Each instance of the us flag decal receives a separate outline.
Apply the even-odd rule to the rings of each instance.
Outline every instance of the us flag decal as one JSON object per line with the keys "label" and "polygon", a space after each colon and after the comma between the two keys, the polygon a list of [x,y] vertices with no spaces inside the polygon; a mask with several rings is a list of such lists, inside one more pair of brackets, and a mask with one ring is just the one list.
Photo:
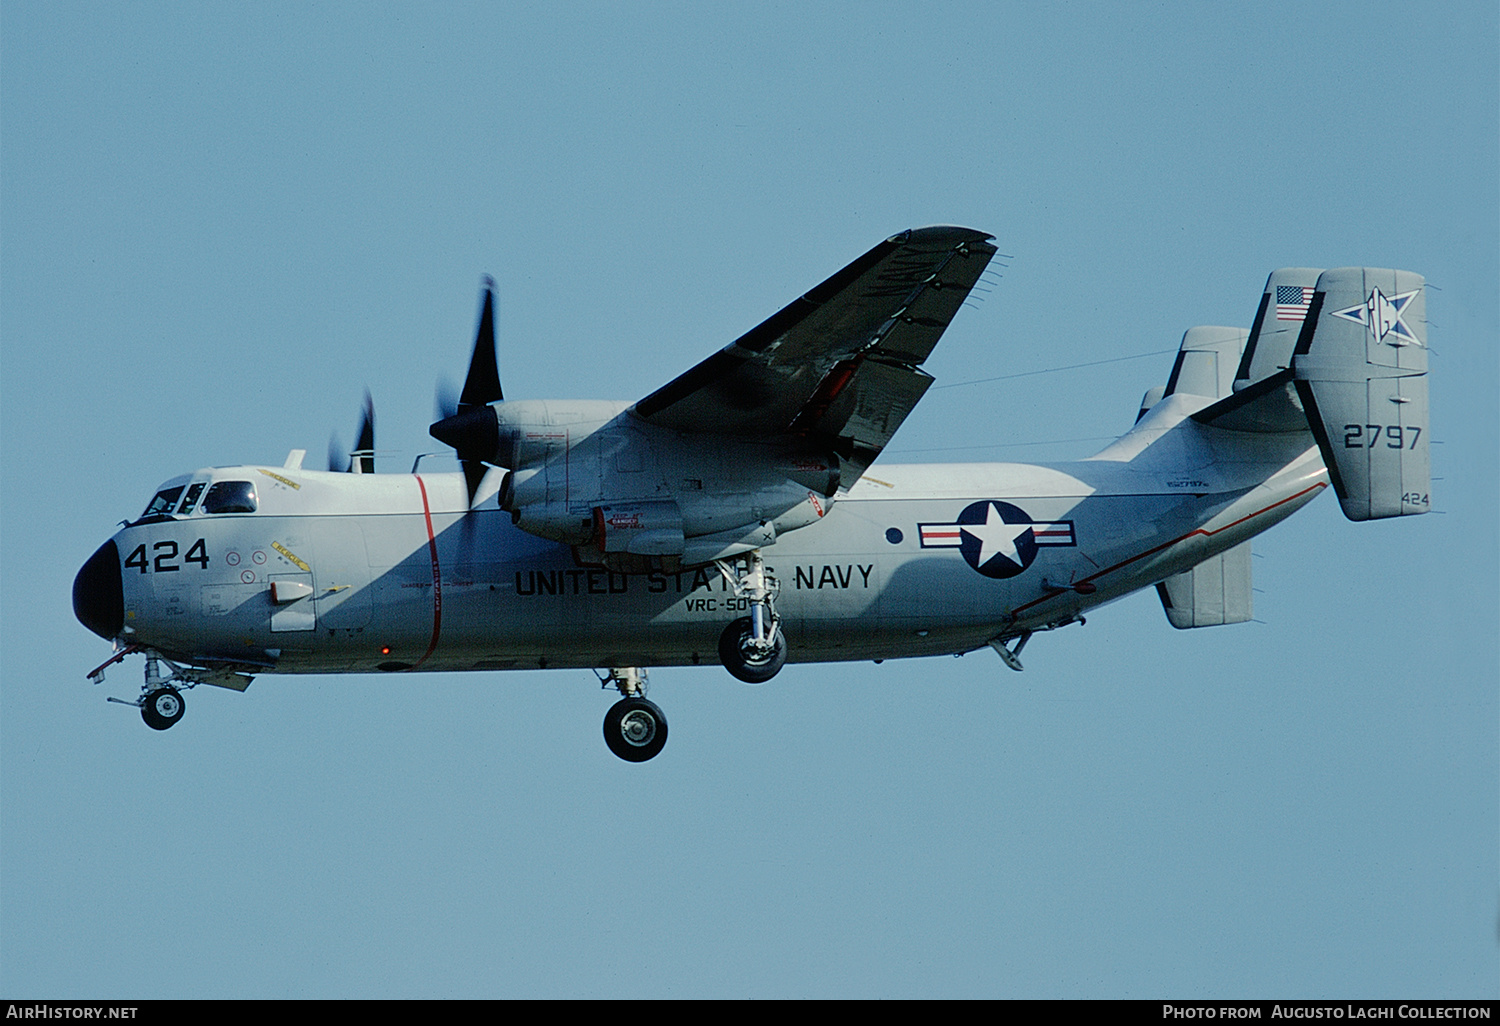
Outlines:
{"label": "us flag decal", "polygon": [[1277,285],[1276,290],[1276,320],[1305,321],[1315,290],[1312,286],[1291,286]]}

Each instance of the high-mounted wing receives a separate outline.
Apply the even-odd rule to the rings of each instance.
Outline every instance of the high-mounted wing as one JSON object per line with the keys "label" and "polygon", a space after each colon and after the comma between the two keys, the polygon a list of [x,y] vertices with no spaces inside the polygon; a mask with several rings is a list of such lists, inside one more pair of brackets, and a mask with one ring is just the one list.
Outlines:
{"label": "high-mounted wing", "polygon": [[650,424],[688,433],[738,436],[742,439],[800,439],[837,453],[847,464],[842,487],[850,487],[884,447],[934,379],[920,368],[996,251],[988,234],[967,228],[940,226],[909,230],[888,239],[720,351],[637,403],[632,412]]}

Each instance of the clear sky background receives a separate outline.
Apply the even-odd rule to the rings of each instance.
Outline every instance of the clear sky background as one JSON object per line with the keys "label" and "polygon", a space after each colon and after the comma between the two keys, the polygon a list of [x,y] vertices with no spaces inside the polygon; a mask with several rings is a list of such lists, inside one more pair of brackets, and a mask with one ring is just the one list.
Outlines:
{"label": "clear sky background", "polygon": [[[1495,997],[1500,989],[1497,522],[1500,289],[1500,33],[1495,3],[1049,4],[91,4],[6,0],[0,7],[0,542],[0,992],[11,997],[964,996]],[[1178,633],[1148,591],[1029,644],[1022,675],[986,651],[959,658],[787,668],[767,687],[743,687],[716,666],[653,673],[672,739],[653,763],[628,766],[604,749],[599,724],[611,700],[587,672],[259,678],[244,695],[199,687],[180,726],[159,734],[104,696],[138,693],[139,658],[95,688],[83,677],[110,649],[74,621],[68,596],[76,568],[169,477],[209,464],[280,463],[294,446],[319,463],[333,429],[350,439],[364,386],[375,394],[382,469],[405,470],[425,450],[436,378],[463,379],[484,272],[499,284],[501,368],[508,396],[641,398],[893,232],[935,222],[992,231],[1008,266],[996,290],[962,311],[927,365],[938,380],[884,460],[1064,459],[1088,455],[1130,426],[1143,390],[1165,380],[1181,332],[1194,324],[1249,325],[1267,272],[1279,266],[1399,266],[1428,276],[1435,514],[1357,526],[1327,497],[1255,541],[1256,623]],[[963,383],[1124,357],[1144,357],[1075,371]]]}

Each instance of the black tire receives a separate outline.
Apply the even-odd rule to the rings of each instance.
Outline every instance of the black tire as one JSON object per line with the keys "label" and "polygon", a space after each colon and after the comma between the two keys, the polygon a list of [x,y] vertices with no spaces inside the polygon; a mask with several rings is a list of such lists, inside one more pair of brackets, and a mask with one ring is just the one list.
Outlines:
{"label": "black tire", "polygon": [[667,741],[668,727],[666,719],[659,706],[643,698],[624,698],[610,708],[605,717],[603,730],[606,743],[612,753],[623,760],[631,762],[644,762],[659,754]]}
{"label": "black tire", "polygon": [[166,730],[178,722],[184,714],[185,706],[183,698],[175,688],[165,687],[150,692],[145,698],[141,706],[142,717],[146,725],[156,730]]}
{"label": "black tire", "polygon": [[747,617],[732,621],[722,633],[718,645],[720,661],[733,676],[745,683],[758,684],[768,681],[776,675],[785,663],[787,651],[785,639],[779,626],[775,629],[772,646],[765,654],[757,656],[748,644],[752,636],[752,620]]}

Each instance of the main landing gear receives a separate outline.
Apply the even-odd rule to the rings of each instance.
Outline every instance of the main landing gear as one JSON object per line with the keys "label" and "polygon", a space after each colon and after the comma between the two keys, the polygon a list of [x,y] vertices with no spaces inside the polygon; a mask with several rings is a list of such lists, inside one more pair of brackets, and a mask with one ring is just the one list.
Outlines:
{"label": "main landing gear", "polygon": [[787,647],[774,606],[774,598],[779,589],[778,581],[766,572],[763,558],[759,550],[753,550],[732,564],[719,560],[715,564],[731,586],[736,596],[748,599],[751,616],[732,621],[722,633],[717,647],[722,665],[737,679],[750,684],[764,683],[776,675],[786,661]]}
{"label": "main landing gear", "polygon": [[604,687],[615,686],[624,697],[610,708],[604,719],[603,732],[606,743],[612,753],[623,760],[631,762],[644,762],[659,754],[667,741],[668,725],[662,710],[644,697],[647,685],[646,671],[636,667],[610,668],[608,675],[602,679]]}

